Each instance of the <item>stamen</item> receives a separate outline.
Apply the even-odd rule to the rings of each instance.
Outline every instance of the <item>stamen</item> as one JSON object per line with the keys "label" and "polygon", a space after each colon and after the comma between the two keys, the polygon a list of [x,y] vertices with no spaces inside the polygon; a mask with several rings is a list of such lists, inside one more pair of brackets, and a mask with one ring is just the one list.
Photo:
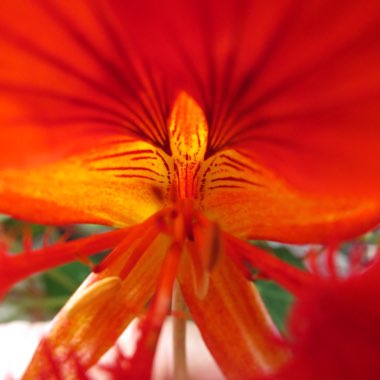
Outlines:
{"label": "stamen", "polygon": [[142,238],[139,244],[133,251],[131,256],[129,256],[128,261],[124,266],[120,274],[120,278],[124,279],[128,276],[142,255],[149,247],[154,241],[157,238],[159,231],[154,228],[156,226],[152,226],[152,228],[148,229],[145,234],[142,235]]}
{"label": "stamen", "polygon": [[122,285],[122,280],[116,276],[108,277],[99,280],[84,290],[84,291],[81,295],[79,302],[74,303],[69,313],[78,313],[79,316],[82,312],[84,315],[87,309],[91,309],[93,302],[101,302],[102,299],[109,299],[109,295],[113,293],[115,294]]}
{"label": "stamen", "polygon": [[203,299],[207,294],[209,283],[209,275],[216,265],[220,256],[222,255],[223,249],[220,229],[217,224],[207,221],[207,224],[195,223],[193,227],[194,235],[194,243],[188,242],[187,246],[189,251],[192,265],[191,268],[195,292],[199,299]]}
{"label": "stamen", "polygon": [[53,267],[71,262],[76,261],[78,257],[78,252],[83,257],[91,255],[111,248],[119,243],[128,233],[128,229],[120,229],[89,237],[76,240],[65,243],[59,243],[49,247],[45,247],[34,251],[25,252],[15,255],[10,255],[5,252],[0,254],[0,295],[4,294],[10,287],[19,281],[33,274],[49,269]]}
{"label": "stamen", "polygon": [[196,243],[188,242],[187,246],[190,256],[190,261],[191,265],[190,268],[192,281],[194,290],[196,295],[200,300],[204,299],[207,294],[209,285],[209,274],[206,270],[202,262],[202,258],[199,250],[196,245]]}
{"label": "stamen", "polygon": [[304,291],[306,287],[314,284],[315,278],[310,273],[304,272],[292,266],[272,255],[258,248],[227,234],[223,234],[226,246],[227,254],[232,257],[235,256],[240,257],[240,261],[245,261],[253,266],[294,294],[298,295]]}
{"label": "stamen", "polygon": [[[94,273],[100,273],[107,270],[113,262],[113,273],[115,273],[115,261],[119,261],[120,269],[119,277],[125,278],[141,256],[141,255],[155,239],[159,233],[168,230],[165,221],[171,211],[171,208],[167,208],[162,210],[155,214],[139,225],[134,226],[129,229],[128,235],[125,235],[125,239],[94,269]],[[136,246],[134,252],[126,258],[124,253],[129,250],[134,245]]]}
{"label": "stamen", "polygon": [[47,226],[42,236],[43,240],[42,246],[45,248],[49,246],[50,244],[53,232],[53,228],[51,226]]}
{"label": "stamen", "polygon": [[307,265],[308,263],[309,271],[315,275],[319,276],[321,275],[320,271],[320,267],[317,262],[317,260],[320,255],[320,251],[319,251],[314,248],[312,248],[306,253],[305,258]]}
{"label": "stamen", "polygon": [[349,253],[349,275],[353,275],[359,271],[362,267],[366,252],[366,246],[363,244],[357,243],[359,244],[355,244]]}
{"label": "stamen", "polygon": [[[188,378],[187,366],[186,357],[186,305],[178,282],[176,281],[174,286],[173,293],[172,309],[175,314],[173,320],[173,347],[174,369],[174,379],[183,380],[187,380]],[[183,314],[185,317],[184,319]]]}
{"label": "stamen", "polygon": [[333,278],[338,278],[337,265],[336,261],[335,260],[337,256],[337,249],[338,245],[336,244],[329,244],[326,251],[326,265],[329,275]]}
{"label": "stamen", "polygon": [[189,198],[187,198],[180,201],[179,204],[180,211],[183,217],[186,236],[190,241],[194,240],[193,229],[193,200]]}
{"label": "stamen", "polygon": [[28,225],[24,225],[22,229],[23,231],[22,238],[23,248],[24,246],[24,251],[26,254],[32,251],[33,245],[33,239],[31,227]]}
{"label": "stamen", "polygon": [[[198,234],[197,240],[200,244],[201,254],[202,259],[203,257],[204,266],[207,271],[212,271],[216,265],[218,260],[224,249],[223,246],[223,242],[219,225],[217,223],[211,222],[200,212],[196,212],[195,216],[200,223],[193,228],[197,228]],[[198,226],[202,227],[199,229],[196,227]]]}
{"label": "stamen", "polygon": [[[103,259],[101,263],[94,268],[94,273],[102,273],[107,276],[107,270],[112,266],[112,274],[117,272],[116,268],[119,267],[119,277],[123,279],[128,275],[140,258],[142,254],[146,249],[155,239],[159,231],[155,229],[154,223],[150,223],[147,225],[145,223],[141,225],[133,227],[130,232],[115,248],[108,256]],[[126,251],[130,251],[130,255],[125,255]],[[132,245],[136,247],[132,251],[131,249]]]}
{"label": "stamen", "polygon": [[130,360],[129,372],[125,375],[127,379],[147,379],[151,378],[151,374],[155,350],[160,332],[164,321],[169,312],[170,303],[175,279],[178,270],[182,248],[177,242],[173,242],[167,252],[160,275],[156,293],[149,307],[146,317],[141,321],[140,326],[141,335],[137,343],[136,351]]}
{"label": "stamen", "polygon": [[90,258],[82,255],[83,254],[77,253],[76,256],[77,256],[77,260],[83,264],[84,265],[88,267],[93,271],[96,266],[91,260]]}

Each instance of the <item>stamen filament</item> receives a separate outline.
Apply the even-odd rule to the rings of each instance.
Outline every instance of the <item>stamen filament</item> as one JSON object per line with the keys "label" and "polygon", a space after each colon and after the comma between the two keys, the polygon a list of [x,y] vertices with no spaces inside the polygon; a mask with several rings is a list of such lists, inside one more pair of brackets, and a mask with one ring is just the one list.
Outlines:
{"label": "stamen filament", "polygon": [[176,281],[174,286],[173,293],[172,309],[174,313],[173,322],[173,347],[174,369],[174,379],[181,380],[186,380],[189,378],[188,376],[186,354],[186,319],[184,315],[186,311],[186,305],[178,282]]}
{"label": "stamen filament", "polygon": [[141,321],[140,328],[141,334],[135,352],[130,360],[130,367],[131,371],[128,375],[128,379],[150,379],[154,355],[159,335],[164,321],[170,310],[170,305],[174,283],[179,266],[182,249],[182,246],[174,241],[168,249],[162,268],[159,279],[156,293],[150,305],[145,318]]}
{"label": "stamen filament", "polygon": [[128,229],[124,228],[97,235],[63,243],[60,243],[33,251],[29,251],[18,254],[12,255],[6,253],[0,254],[0,295],[4,293],[13,285],[19,281],[29,276],[48,269],[74,261],[78,260],[78,257],[86,257],[111,248],[119,243],[128,233]]}
{"label": "stamen filament", "polygon": [[230,235],[224,234],[224,238],[227,248],[227,253],[231,256],[235,256],[235,259],[239,259],[247,262],[264,273],[267,276],[275,281],[294,294],[297,295],[305,291],[305,286],[310,286],[314,284],[314,276],[307,272],[302,271],[294,267],[261,249],[260,249]]}
{"label": "stamen filament", "polygon": [[332,278],[338,278],[337,266],[335,260],[338,246],[335,244],[331,244],[327,247],[326,254],[326,264],[329,274]]}

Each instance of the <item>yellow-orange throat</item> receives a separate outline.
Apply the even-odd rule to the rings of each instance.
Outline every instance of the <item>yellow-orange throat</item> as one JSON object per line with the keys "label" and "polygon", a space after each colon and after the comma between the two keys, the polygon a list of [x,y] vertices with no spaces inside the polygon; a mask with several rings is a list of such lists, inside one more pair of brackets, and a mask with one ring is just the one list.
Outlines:
{"label": "yellow-orange throat", "polygon": [[197,198],[197,194],[199,185],[198,179],[199,172],[206,153],[208,134],[208,129],[206,119],[204,113],[195,100],[190,97],[187,93],[183,92],[179,95],[174,105],[169,122],[169,129],[170,145],[175,177],[172,184],[177,192],[176,196],[180,199],[191,198]]}

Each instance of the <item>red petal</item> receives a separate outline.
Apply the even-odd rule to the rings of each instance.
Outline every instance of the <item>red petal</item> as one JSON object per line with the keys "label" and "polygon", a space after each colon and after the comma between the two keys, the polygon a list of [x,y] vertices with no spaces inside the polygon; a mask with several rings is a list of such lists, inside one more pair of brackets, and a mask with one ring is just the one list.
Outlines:
{"label": "red petal", "polygon": [[[128,136],[148,141],[163,148],[168,144],[165,128],[169,99],[165,97],[163,84],[157,77],[153,77],[151,71],[140,62],[135,50],[131,50],[124,28],[120,28],[114,20],[115,8],[108,3],[84,1],[76,4],[69,4],[63,1],[51,2],[43,0],[37,3],[24,4],[18,0],[12,1],[5,0],[0,6],[0,50],[6,52],[2,57],[0,79],[0,97],[5,100],[0,111],[1,131],[5,136],[8,129],[16,127],[18,133],[22,132],[36,144],[29,149],[27,145],[22,143],[20,148],[32,151],[39,146],[47,147],[31,135],[43,127],[43,132],[48,134],[47,142],[54,143],[57,135],[64,137],[66,145],[83,130]],[[26,153],[17,148],[18,141],[8,136],[6,141],[13,142],[17,152],[22,156]],[[93,145],[95,141],[84,143],[87,147]],[[76,140],[73,148],[80,149]],[[13,158],[17,159],[18,154],[12,154]],[[9,145],[5,152],[10,151]]]}
{"label": "red petal", "polygon": [[306,3],[302,0],[274,1],[236,1],[180,2],[169,0],[158,3],[147,0],[130,4],[118,3],[118,17],[131,28],[130,35],[147,59],[168,76],[168,80],[181,80],[182,88],[194,96],[203,108],[210,127],[210,139],[209,154],[228,146],[245,148],[257,160],[300,188],[317,194],[354,195],[358,193],[376,195],[380,187],[380,172],[378,168],[377,146],[379,141],[380,73],[378,69],[380,62],[380,3],[376,0],[367,1],[365,6],[354,0],[343,1],[311,0]]}
{"label": "red petal", "polygon": [[[25,5],[18,1],[5,1],[0,4],[1,49],[8,52],[3,58],[0,76],[2,99],[6,98],[0,114],[1,125],[8,126],[10,120],[24,125],[15,133],[6,134],[8,129],[2,128],[5,156],[4,162],[27,161],[21,150],[29,147],[18,143],[17,136],[21,131],[31,140],[30,151],[41,150],[34,160],[51,157],[53,152],[45,150],[48,141],[57,141],[57,137],[70,132],[87,135],[96,123],[104,133],[135,136],[168,150],[166,123],[171,97],[166,98],[163,83],[168,86],[171,94],[179,89],[186,90],[198,100],[204,110],[210,128],[208,154],[226,147],[245,148],[254,161],[258,161],[297,188],[322,196],[327,194],[341,197],[361,195],[372,197],[378,193],[380,182],[377,160],[380,79],[379,74],[379,3],[375,0],[367,1],[365,8],[353,0],[344,2],[312,0],[305,5],[302,0],[290,0],[279,3],[265,1],[239,2],[228,0],[190,3],[167,0],[159,4],[150,0],[135,2],[83,2],[73,5],[62,1],[52,4],[46,1]],[[49,138],[40,135],[40,126],[49,128]],[[69,149],[66,141],[52,156]],[[16,153],[11,152],[14,146],[20,146]]]}
{"label": "red petal", "polygon": [[292,338],[290,345],[293,351],[293,358],[278,376],[282,379],[294,379],[295,377],[310,380],[316,380],[322,378],[328,380],[345,379],[349,380],[364,379],[378,380],[380,373],[380,367],[379,363],[380,349],[379,345],[380,335],[379,321],[380,311],[379,303],[377,301],[380,297],[380,269],[379,260],[375,265],[364,273],[345,280],[321,280],[320,285],[312,289],[307,289],[297,302],[292,312],[290,323]]}

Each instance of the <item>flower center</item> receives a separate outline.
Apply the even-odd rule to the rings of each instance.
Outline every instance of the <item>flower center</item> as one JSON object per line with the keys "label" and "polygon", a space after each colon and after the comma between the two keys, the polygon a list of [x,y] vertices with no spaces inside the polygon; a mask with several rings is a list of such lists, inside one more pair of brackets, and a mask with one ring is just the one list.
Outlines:
{"label": "flower center", "polygon": [[174,199],[198,198],[199,180],[199,174],[206,152],[208,136],[208,129],[205,116],[199,105],[186,93],[182,91],[179,95],[174,105],[169,122],[169,134],[175,177],[172,190]]}
{"label": "flower center", "polygon": [[208,288],[208,275],[215,265],[222,249],[220,242],[220,231],[218,225],[207,220],[199,210],[200,192],[204,176],[199,175],[205,170],[203,166],[208,142],[208,127],[205,115],[197,102],[186,93],[182,92],[178,96],[169,119],[169,133],[174,175],[170,191],[173,204],[173,211],[175,211],[169,224],[172,224],[172,234],[175,241],[179,242],[182,249],[190,253],[194,285],[196,292],[200,298],[204,297]]}

